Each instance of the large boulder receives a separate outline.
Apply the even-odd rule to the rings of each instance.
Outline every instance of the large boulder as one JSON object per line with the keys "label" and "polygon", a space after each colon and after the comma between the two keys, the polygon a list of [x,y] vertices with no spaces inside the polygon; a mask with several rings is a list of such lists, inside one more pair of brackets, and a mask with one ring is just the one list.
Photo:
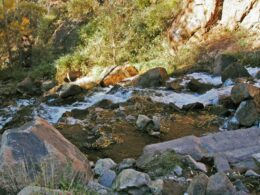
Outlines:
{"label": "large boulder", "polygon": [[[89,162],[85,155],[80,152],[78,148],[77,148],[61,135],[58,130],[57,130],[43,119],[37,118],[34,122],[30,122],[19,128],[5,131],[2,137],[0,153],[0,172],[1,176],[0,181],[0,187],[9,190],[13,190],[14,187],[18,190],[34,182],[38,183],[40,185],[47,181],[52,181],[53,185],[58,185],[61,178],[70,180],[77,174],[81,177],[83,183],[88,183],[92,178],[92,174]],[[14,185],[13,181],[15,181],[15,186]]]}
{"label": "large boulder", "polygon": [[105,76],[101,82],[101,85],[105,87],[111,85],[115,85],[119,83],[125,79],[129,78],[130,77],[136,76],[138,74],[138,70],[133,66],[116,66],[109,74]]}
{"label": "large boulder", "polygon": [[30,77],[25,78],[22,82],[18,83],[16,88],[18,92],[24,95],[32,95],[30,96],[36,95],[40,95],[42,93],[41,88],[41,83],[36,81]]}
{"label": "large boulder", "polygon": [[70,195],[74,193],[72,192],[59,190],[46,188],[44,187],[32,186],[28,186],[24,188],[16,195],[56,195],[54,194],[59,195],[57,194],[64,195]]}
{"label": "large boulder", "polygon": [[200,160],[206,157],[210,157],[212,158],[217,154],[223,155],[227,160],[231,166],[239,166],[245,168],[256,168],[256,164],[252,157],[252,155],[260,152],[260,147],[259,143],[260,137],[260,128],[250,128],[248,129],[242,129],[234,131],[218,132],[220,133],[211,134],[202,137],[190,136],[185,137],[170,141],[160,143],[156,144],[147,145],[144,149],[143,153],[136,163],[138,167],[144,167],[154,160],[158,154],[162,154],[168,151],[174,151],[178,154],[185,155],[190,155],[196,160]]}
{"label": "large boulder", "polygon": [[235,117],[241,126],[242,125],[248,127],[252,126],[255,123],[258,118],[258,113],[256,107],[256,106],[253,100],[249,100],[241,102],[235,114]]}
{"label": "large boulder", "polygon": [[133,81],[134,86],[140,87],[142,88],[157,87],[163,85],[168,79],[169,78],[167,73],[166,69],[165,69],[161,67],[157,67],[159,68],[154,68],[149,70],[143,74],[139,76],[136,80]]}
{"label": "large boulder", "polygon": [[206,195],[235,195],[236,193],[235,187],[233,185],[226,175],[223,173],[216,173],[216,174],[211,176],[209,179],[206,192]]}
{"label": "large boulder", "polygon": [[229,79],[236,79],[242,77],[251,77],[251,76],[245,67],[244,68],[241,64],[237,63],[234,63],[230,65],[222,71],[221,75],[222,79],[222,82],[224,82]]}

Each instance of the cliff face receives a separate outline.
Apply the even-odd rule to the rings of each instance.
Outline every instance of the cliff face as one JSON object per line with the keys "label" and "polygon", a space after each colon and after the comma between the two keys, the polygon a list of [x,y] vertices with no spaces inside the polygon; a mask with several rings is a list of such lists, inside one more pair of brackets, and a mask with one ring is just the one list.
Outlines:
{"label": "cliff face", "polygon": [[183,4],[183,8],[181,12],[176,16],[168,33],[169,39],[172,47],[175,51],[182,47],[186,43],[194,40],[201,41],[205,35],[212,29],[216,27],[226,28],[232,31],[239,27],[247,30],[251,33],[260,34],[260,0],[194,0],[186,0]]}

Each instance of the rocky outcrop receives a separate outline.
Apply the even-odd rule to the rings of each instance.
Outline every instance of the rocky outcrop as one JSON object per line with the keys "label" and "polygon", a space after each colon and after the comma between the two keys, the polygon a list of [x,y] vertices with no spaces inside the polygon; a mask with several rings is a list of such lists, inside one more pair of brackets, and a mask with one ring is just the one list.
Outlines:
{"label": "rocky outcrop", "polygon": [[186,0],[182,3],[183,7],[180,13],[176,16],[169,31],[169,37],[172,47],[175,51],[182,47],[186,43],[190,41],[194,41],[203,40],[203,35],[216,26],[227,28],[232,30],[238,26],[240,26],[252,32],[260,33],[260,2],[256,0],[193,0]]}
{"label": "rocky outcrop", "polygon": [[19,128],[5,131],[2,137],[0,153],[0,175],[1,173],[0,184],[1,188],[9,190],[18,190],[33,182],[37,182],[39,184],[44,183],[44,181],[53,181],[53,185],[59,184],[61,177],[70,179],[76,174],[80,175],[84,183],[86,183],[92,179],[92,173],[88,159],[72,144],[66,139],[53,127],[45,121],[43,119],[37,118],[34,122],[28,123]]}

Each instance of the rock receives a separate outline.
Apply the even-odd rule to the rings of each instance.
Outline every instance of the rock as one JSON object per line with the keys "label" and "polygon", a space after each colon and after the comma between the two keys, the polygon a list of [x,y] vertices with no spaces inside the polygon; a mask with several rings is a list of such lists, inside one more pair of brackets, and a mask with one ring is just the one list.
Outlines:
{"label": "rock", "polygon": [[148,117],[144,115],[138,115],[138,116],[136,123],[136,127],[137,125],[138,129],[143,130],[145,130],[150,123],[152,126],[152,120]]}
{"label": "rock", "polygon": [[210,84],[202,83],[195,79],[192,79],[187,85],[187,87],[190,91],[194,92],[199,93],[201,94],[206,92],[213,88],[214,86]]}
{"label": "rock", "polygon": [[136,160],[131,158],[126,158],[128,159],[124,159],[121,163],[118,164],[117,170],[120,172],[124,169],[126,169],[133,168],[136,162]]}
{"label": "rock", "polygon": [[40,95],[42,93],[41,88],[41,83],[33,80],[31,77],[26,77],[24,80],[19,83],[18,83],[16,88],[19,93],[26,95]]}
{"label": "rock", "polygon": [[152,178],[156,178],[170,175],[171,174],[174,172],[175,167],[179,166],[180,167],[186,167],[182,161],[182,158],[174,152],[170,151],[166,151],[160,154],[154,154],[151,159],[148,163],[144,164],[141,163],[137,164],[137,167],[142,170],[146,173]]}
{"label": "rock", "polygon": [[222,79],[222,82],[224,82],[228,79],[236,79],[242,77],[246,77],[248,78],[252,76],[248,73],[248,72],[245,67],[244,67],[238,63],[234,63],[230,65],[222,71],[221,75]]}
{"label": "rock", "polygon": [[206,173],[207,172],[207,168],[206,165],[200,162],[195,161],[190,155],[186,155],[183,160],[184,160],[186,164],[193,169],[201,171]]}
{"label": "rock", "polygon": [[230,130],[234,130],[239,129],[240,126],[239,121],[235,118],[237,117],[232,117],[230,118],[226,121],[225,122],[223,126],[223,129]]}
{"label": "rock", "polygon": [[247,99],[256,97],[259,93],[260,89],[252,85],[244,83],[242,83],[234,86],[231,91],[231,98],[234,103],[237,104]]}
{"label": "rock", "polygon": [[212,25],[217,21],[218,17],[220,3],[216,0],[211,0],[213,1],[200,1],[199,3],[195,1],[187,1],[183,2],[183,6],[182,10],[175,18],[171,27],[169,31],[169,36],[172,47],[175,50],[179,49],[183,45],[196,33],[197,34],[201,31],[208,26],[209,22]]}
{"label": "rock", "polygon": [[59,96],[62,98],[66,98],[68,97],[77,95],[81,93],[82,92],[82,88],[77,85],[73,84],[64,84],[61,88],[61,90],[59,92]]}
{"label": "rock", "polygon": [[151,189],[153,195],[161,195],[162,193],[164,182],[162,179],[156,179],[158,180],[151,181],[150,186],[149,184],[149,188]]}
{"label": "rock", "polygon": [[237,0],[225,0],[223,4],[223,8],[221,20],[221,24],[225,26],[231,30],[234,30],[237,25],[240,24],[244,17],[249,13],[252,8],[252,5],[256,2],[253,0],[247,0],[243,1]]}
{"label": "rock", "polygon": [[97,175],[101,175],[107,170],[114,169],[116,167],[116,163],[111,159],[109,158],[105,158],[107,159],[99,159],[96,163],[94,170],[94,173]]}
{"label": "rock", "polygon": [[178,80],[174,80],[166,83],[167,90],[168,89],[170,89],[175,91],[178,92],[182,91],[184,88],[184,87],[185,86],[181,85],[182,81],[181,79],[176,79]]}
{"label": "rock", "polygon": [[260,175],[255,172],[252,170],[248,170],[245,174],[246,177],[256,177],[260,178]]}
{"label": "rock", "polygon": [[218,154],[214,156],[214,164],[218,172],[223,172],[225,173],[231,171],[231,168],[228,161],[225,156]]}
{"label": "rock", "polygon": [[199,102],[195,102],[195,103],[188,104],[183,106],[182,109],[182,110],[189,111],[193,111],[200,110],[204,109],[204,105],[203,104]]}
{"label": "rock", "polygon": [[216,154],[220,154],[224,155],[230,164],[231,166],[244,162],[243,167],[245,168],[252,167],[257,168],[255,162],[251,156],[257,153],[260,153],[260,147],[259,143],[260,137],[260,128],[250,128],[248,129],[242,129],[234,131],[228,131],[211,134],[201,137],[192,136],[188,136],[181,138],[161,143],[148,145],[144,148],[143,153],[138,159],[136,163],[138,167],[142,168],[154,161],[159,154],[163,154],[168,151],[174,151],[178,154],[183,155],[190,155],[197,161],[203,158],[213,158]]}
{"label": "rock", "polygon": [[221,72],[230,65],[237,61],[237,59],[230,55],[226,54],[218,54],[214,62],[214,68],[213,73],[216,75],[221,75]]}
{"label": "rock", "polygon": [[260,79],[260,71],[258,71],[256,75],[256,79]]}
{"label": "rock", "polygon": [[129,66],[130,65],[126,66],[118,66],[113,69],[112,70],[112,71],[108,73],[109,74],[105,76],[101,82],[101,86],[105,86],[104,87],[111,85],[114,85],[119,83],[125,79],[131,77],[136,76],[138,74],[138,70],[133,66]]}
{"label": "rock", "polygon": [[136,117],[132,115],[128,115],[128,117],[127,115],[125,119],[129,122],[135,122],[136,121]]}
{"label": "rock", "polygon": [[234,185],[237,191],[241,191],[244,192],[249,193],[249,191],[246,187],[241,180],[236,180],[234,183]]}
{"label": "rock", "polygon": [[201,174],[193,178],[187,190],[187,193],[190,195],[205,195],[207,187],[208,182],[209,180],[208,176],[204,174]]}
{"label": "rock", "polygon": [[16,195],[37,195],[35,194],[40,195],[57,195],[55,194],[64,195],[70,195],[73,193],[71,192],[59,190],[56,190],[42,187],[34,186],[28,186],[24,188]]}
{"label": "rock", "polygon": [[165,84],[166,80],[168,80],[169,77],[168,76],[166,69],[165,69],[161,67],[157,67],[159,68],[154,68],[149,70],[143,74],[139,76],[136,80],[133,81],[133,85],[137,87],[145,88],[154,87],[163,86],[161,85]]}
{"label": "rock", "polygon": [[86,187],[87,192],[91,191],[90,192],[90,193],[88,194],[92,194],[91,192],[93,192],[93,194],[104,195],[107,195],[112,193],[110,188],[108,188],[100,184],[93,181],[90,181]]}
{"label": "rock", "polygon": [[184,195],[187,188],[185,184],[181,183],[177,183],[176,181],[170,180],[164,180],[163,191],[162,189],[162,194],[167,195]]}
{"label": "rock", "polygon": [[153,119],[151,119],[148,117],[144,115],[138,115],[138,118],[136,122],[136,125],[139,130],[145,131],[149,133],[150,135],[154,135],[152,134],[157,132],[160,133],[159,130],[160,132],[160,119],[158,117],[154,116],[153,115]]}
{"label": "rock", "polygon": [[99,177],[98,182],[102,185],[106,187],[111,188],[113,183],[116,178],[116,173],[114,171],[110,170],[105,170],[101,176]]}
{"label": "rock", "polygon": [[181,176],[183,171],[183,169],[181,167],[177,165],[178,166],[175,166],[173,170],[174,172],[177,176]]}
{"label": "rock", "polygon": [[151,181],[149,176],[147,174],[140,172],[137,171],[133,169],[125,169],[119,174],[114,184],[113,188],[117,191],[124,191],[130,188],[139,188],[148,186]]}
{"label": "rock", "polygon": [[[0,181],[0,188],[9,189],[13,187],[13,181],[15,178],[16,184],[19,190],[33,182],[36,182],[40,184],[47,180],[48,181],[52,181],[54,185],[59,183],[61,178],[71,180],[76,173],[82,177],[82,182],[86,183],[92,179],[92,174],[89,162],[85,155],[80,152],[78,148],[77,148],[66,139],[53,127],[44,120],[39,118],[37,118],[34,122],[30,122],[19,128],[15,129],[6,130],[2,136],[0,155],[1,160],[0,163],[0,174],[2,175]],[[28,165],[31,169],[25,169]],[[10,171],[12,171],[12,175],[10,175]]]}
{"label": "rock", "polygon": [[256,107],[256,106],[253,100],[249,100],[241,102],[235,114],[235,118],[238,120],[239,124],[244,126],[249,127],[253,125],[256,121],[258,118],[258,113]]}
{"label": "rock", "polygon": [[253,154],[252,156],[256,162],[259,167],[260,167],[260,153],[255,153],[257,154]]}
{"label": "rock", "polygon": [[260,2],[258,1],[256,1],[252,7],[249,13],[246,15],[241,24],[242,27],[247,29],[251,29],[256,32],[259,32],[260,27],[259,23],[260,13]]}
{"label": "rock", "polygon": [[206,195],[235,195],[235,189],[233,185],[224,173],[216,173],[216,174],[211,176],[209,179],[206,192]]}
{"label": "rock", "polygon": [[55,82],[51,80],[47,80],[47,81],[42,82],[42,89],[45,93],[46,92],[55,87],[56,83]]}

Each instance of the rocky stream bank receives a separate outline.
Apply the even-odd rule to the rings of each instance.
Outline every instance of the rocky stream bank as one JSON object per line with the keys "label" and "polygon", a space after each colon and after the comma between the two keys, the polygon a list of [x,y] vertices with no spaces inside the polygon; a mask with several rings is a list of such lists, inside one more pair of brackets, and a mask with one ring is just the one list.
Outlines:
{"label": "rocky stream bank", "polygon": [[[187,194],[191,195],[254,194],[260,193],[260,68],[249,65],[243,66],[235,58],[222,54],[216,57],[215,62],[211,65],[176,72],[169,76],[164,68],[156,67],[140,75],[134,66],[109,67],[98,78],[89,76],[80,78],[74,73],[68,73],[63,84],[57,85],[51,81],[36,81],[28,77],[16,86],[16,91],[8,89],[8,81],[1,83],[0,112],[1,145],[0,152],[0,187],[4,191],[17,193],[21,195],[30,194],[152,194]],[[80,182],[80,192],[75,192],[79,187],[74,185],[74,181]]]}

